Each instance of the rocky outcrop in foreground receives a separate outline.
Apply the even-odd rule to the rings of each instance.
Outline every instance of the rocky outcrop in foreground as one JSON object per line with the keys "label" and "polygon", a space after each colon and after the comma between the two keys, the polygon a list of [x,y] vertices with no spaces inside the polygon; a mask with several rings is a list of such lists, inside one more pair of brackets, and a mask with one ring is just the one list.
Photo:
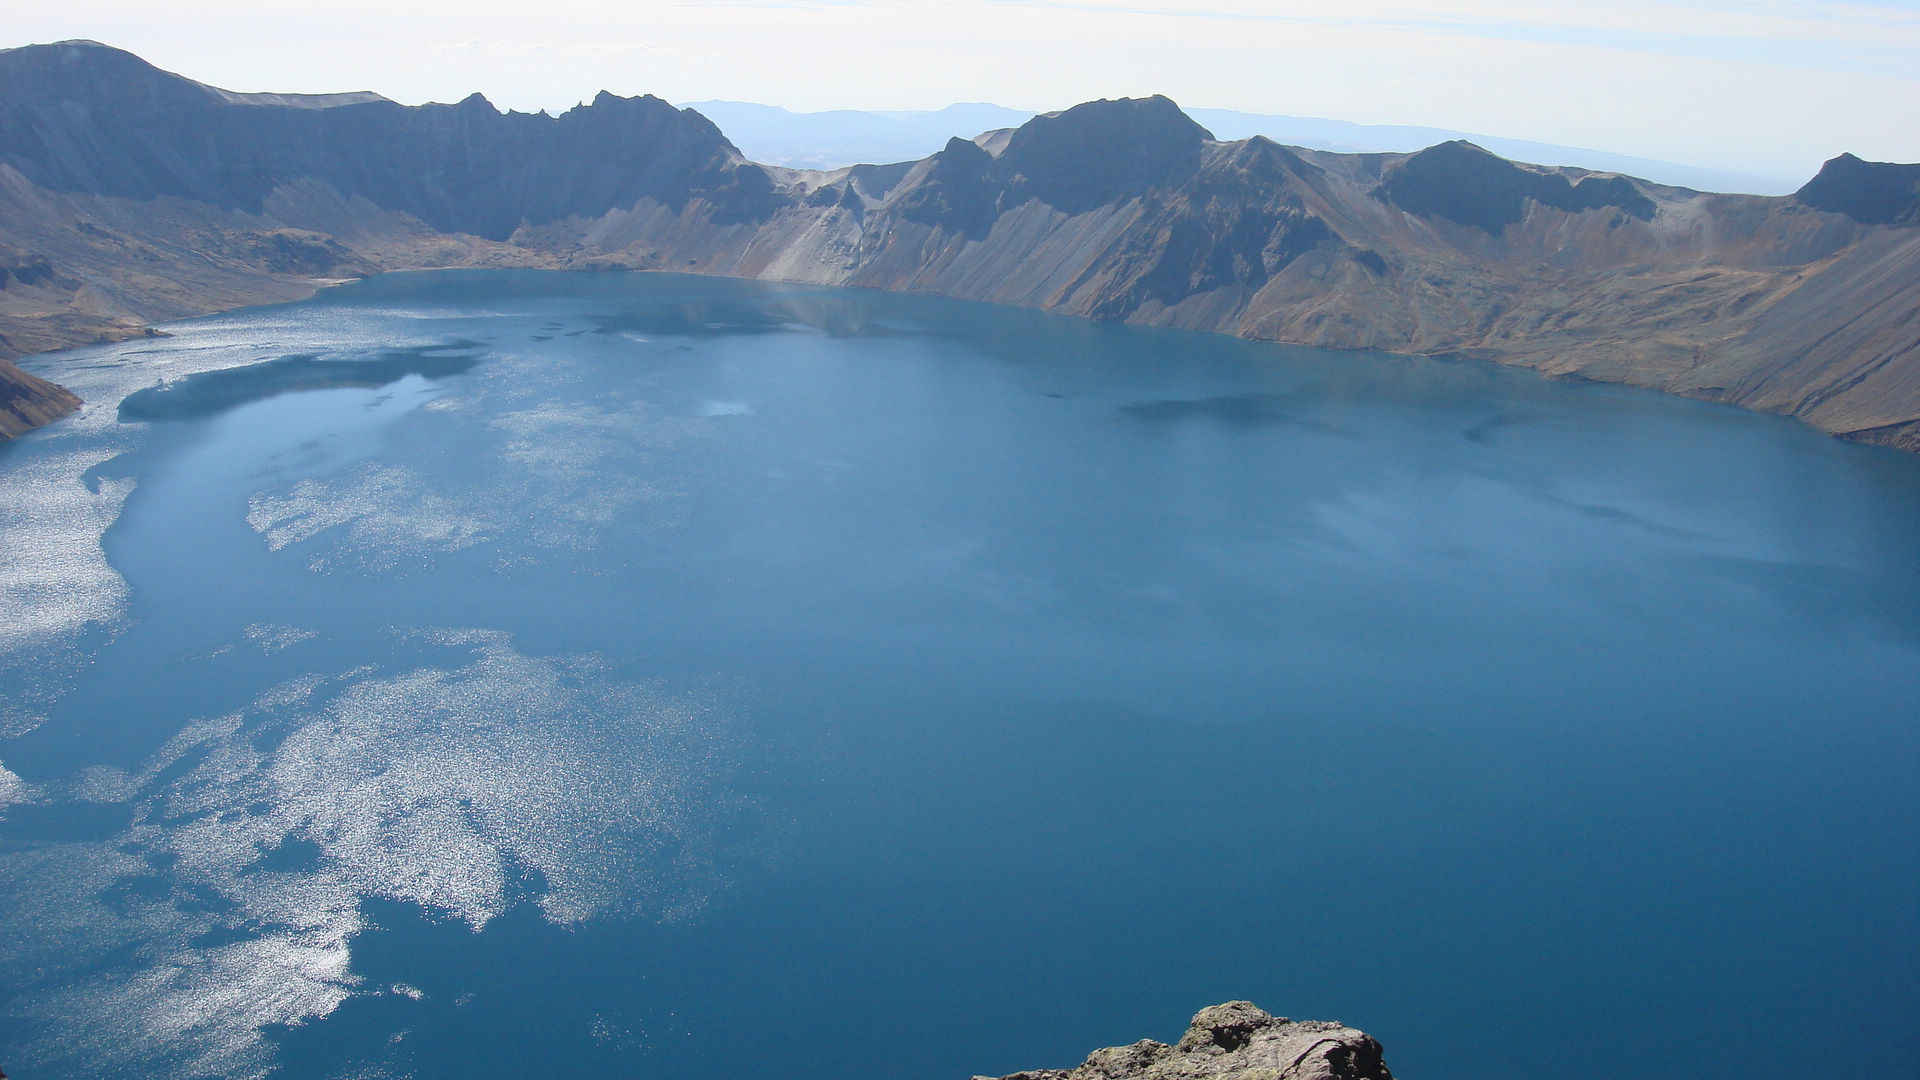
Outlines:
{"label": "rocky outcrop in foreground", "polygon": [[1095,1050],[1078,1068],[1023,1071],[1000,1080],[1248,1080],[1392,1080],[1392,1074],[1383,1061],[1381,1045],[1363,1032],[1334,1022],[1290,1020],[1272,1016],[1247,1001],[1236,1001],[1205,1008],[1194,1016],[1186,1033],[1175,1046],[1147,1039],[1127,1046]]}

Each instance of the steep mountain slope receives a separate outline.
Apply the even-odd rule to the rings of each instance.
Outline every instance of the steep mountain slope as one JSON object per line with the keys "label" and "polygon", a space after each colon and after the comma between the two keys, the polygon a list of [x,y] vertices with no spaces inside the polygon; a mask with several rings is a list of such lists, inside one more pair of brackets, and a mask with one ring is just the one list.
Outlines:
{"label": "steep mountain slope", "polygon": [[1856,220],[1874,224],[1920,224],[1920,165],[1866,162],[1850,154],[1843,154],[1828,162],[1817,176],[1796,193],[1797,200],[1807,205],[1844,214]]}
{"label": "steep mountain slope", "polygon": [[276,191],[297,180],[323,184],[342,197],[413,216],[436,230],[503,240],[520,225],[630,205],[643,198],[678,204],[697,196],[738,219],[765,215],[774,201],[765,170],[746,164],[717,128],[703,118],[652,97],[620,98],[607,93],[560,116],[498,112],[477,93],[457,104],[409,108],[369,95],[332,95],[319,101],[226,93],[160,71],[128,54],[83,42],[10,50],[0,65],[0,160],[44,190],[143,199],[168,196],[259,214]]}
{"label": "steep mountain slope", "polygon": [[919,162],[807,172],[750,164],[706,119],[650,98],[601,97],[559,117],[498,113],[477,96],[455,106],[403,107],[364,93],[316,99],[229,94],[159,71],[105,46],[70,43],[0,52],[0,241],[36,268],[34,281],[0,288],[0,329],[13,353],[131,332],[156,319],[299,295],[331,279],[401,267],[483,265],[634,267],[909,290],[1310,345],[1469,355],[1788,413],[1840,434],[1920,449],[1920,231],[1912,167],[1836,159],[1794,197],[1717,196],[1607,173],[1522,165],[1458,140],[1407,154],[1338,154],[1283,146],[1261,138],[1222,143],[1165,98],[1092,102],[946,147]]}
{"label": "steep mountain slope", "polygon": [[7,361],[0,360],[0,438],[11,438],[72,412],[80,406],[80,400],[66,389],[26,373]]}
{"label": "steep mountain slope", "polygon": [[[622,264],[911,290],[1309,345],[1468,355],[1793,414],[1834,432],[1911,447],[1920,413],[1920,229],[1890,225],[1880,202],[1714,195],[1583,170],[1519,165],[1459,141],[1410,154],[1343,155],[1283,147],[1263,139],[1218,143],[1164,99],[1092,103],[969,143],[956,139],[938,154],[895,173],[853,170],[792,176],[795,201],[748,234],[684,233],[646,206],[520,236],[519,243],[554,253],[587,251]],[[1850,175],[1844,158],[1822,172]]]}
{"label": "steep mountain slope", "polygon": [[779,200],[766,171],[745,161],[709,121],[650,97],[626,99],[607,94],[560,117],[499,112],[476,95],[457,105],[401,106],[371,93],[323,95],[234,94],[159,70],[130,54],[88,41],[0,50],[0,264],[24,268],[0,278],[0,358],[139,333],[151,322],[308,295],[320,285],[385,269],[461,265],[549,265],[547,257],[504,243],[521,224],[596,213],[636,204],[689,206],[717,222],[762,218]]}

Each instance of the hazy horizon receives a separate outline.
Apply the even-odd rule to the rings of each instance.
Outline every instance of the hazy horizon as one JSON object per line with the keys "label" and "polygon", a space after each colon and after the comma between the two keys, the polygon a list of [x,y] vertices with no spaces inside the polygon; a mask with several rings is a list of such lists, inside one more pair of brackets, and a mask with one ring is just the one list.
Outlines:
{"label": "hazy horizon", "polygon": [[1628,3],[1602,7],[1479,0],[1441,13],[1391,0],[1275,7],[1242,0],[1140,4],[1124,0],[965,0],[944,4],[820,0],[607,6],[582,0],[554,0],[537,15],[499,0],[395,6],[348,0],[316,10],[282,1],[211,0],[192,16],[159,13],[124,0],[76,0],[58,10],[15,15],[9,45],[85,37],[131,51],[168,70],[235,91],[322,92],[373,90],[404,104],[458,100],[477,90],[502,109],[561,111],[603,90],[683,101],[724,100],[772,104],[795,111],[935,109],[957,102],[986,102],[1039,112],[1090,99],[1162,93],[1188,107],[1480,132],[1733,170],[1805,175],[1841,151],[1876,160],[1920,161],[1920,3]]}
{"label": "hazy horizon", "polygon": [[[771,104],[713,99],[673,103],[697,111],[716,124],[747,158],[761,163],[806,169],[832,169],[851,164],[915,160],[938,151],[952,135],[968,136],[1021,124],[1041,110],[1023,111],[983,102],[956,103],[937,110],[849,110],[795,111]],[[1650,159],[1597,148],[1568,147],[1483,132],[1401,125],[1362,125],[1335,119],[1251,113],[1183,104],[1180,108],[1220,140],[1231,142],[1261,135],[1280,143],[1342,153],[1406,153],[1464,137],[1509,160],[1623,173],[1657,183],[1708,191],[1784,196],[1800,188],[1813,174],[1712,168],[1691,163]]]}

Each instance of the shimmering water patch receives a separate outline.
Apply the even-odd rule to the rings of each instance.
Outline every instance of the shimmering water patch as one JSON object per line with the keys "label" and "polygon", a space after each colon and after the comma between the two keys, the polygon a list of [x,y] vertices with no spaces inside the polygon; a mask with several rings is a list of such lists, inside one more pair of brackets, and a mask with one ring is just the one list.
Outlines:
{"label": "shimmering water patch", "polygon": [[[365,322],[279,307],[170,326],[169,337],[75,350],[59,356],[57,379],[84,399],[80,412],[0,450],[0,613],[0,686],[0,739],[32,731],[71,688],[101,647],[119,632],[129,599],[127,584],[103,552],[103,536],[115,523],[139,481],[124,463],[146,445],[141,426],[119,423],[120,402],[156,385],[177,384],[246,366],[277,346],[312,346],[318,333],[334,351],[429,353],[453,343],[470,352],[470,344],[426,326],[390,325],[370,335]],[[45,358],[29,358],[30,368],[56,362]]]}
{"label": "shimmering water patch", "polygon": [[0,815],[3,815],[8,807],[25,802],[33,797],[33,790],[15,774],[0,765]]}
{"label": "shimmering water patch", "polygon": [[[685,919],[727,882],[714,831],[744,808],[727,788],[733,736],[726,713],[711,699],[606,679],[593,657],[526,657],[497,631],[405,632],[400,639],[454,662],[386,674],[370,669],[303,677],[269,691],[239,713],[194,722],[135,771],[68,784],[67,796],[120,801],[127,825],[109,842],[0,855],[0,873],[18,885],[10,924],[37,926],[31,938],[13,938],[0,966],[40,973],[7,1003],[27,1038],[16,1047],[44,1068],[90,1059],[111,1067],[165,1061],[183,1073],[257,1077],[272,1070],[263,1028],[322,1018],[365,987],[351,969],[352,945],[368,897],[409,903],[480,928],[523,897],[560,925],[600,916]],[[311,858],[287,860],[289,846],[307,846]]]}
{"label": "shimmering water patch", "polygon": [[[338,529],[348,536],[343,549],[364,569],[379,573],[431,557],[433,553],[463,550],[485,541],[496,526],[457,501],[426,489],[416,474],[402,468],[369,464],[338,480],[301,480],[283,495],[260,493],[250,498],[246,520],[274,552]],[[327,570],[338,557],[317,555],[309,564],[316,571]]]}
{"label": "shimmering water patch", "polygon": [[252,624],[245,629],[245,637],[264,652],[271,653],[278,652],[315,638],[317,632],[296,627],[271,624]]}

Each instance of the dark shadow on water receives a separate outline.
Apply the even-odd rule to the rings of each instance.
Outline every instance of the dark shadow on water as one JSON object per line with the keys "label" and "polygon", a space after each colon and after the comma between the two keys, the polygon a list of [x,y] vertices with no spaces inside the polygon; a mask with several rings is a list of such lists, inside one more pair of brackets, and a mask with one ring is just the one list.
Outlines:
{"label": "dark shadow on water", "polygon": [[205,372],[135,392],[121,402],[117,415],[122,422],[188,420],[202,418],[281,394],[322,389],[382,387],[413,374],[435,379],[461,374],[475,367],[484,356],[482,344],[468,340],[455,340],[429,346],[384,350],[363,358],[330,358],[315,354],[295,354],[246,366]]}
{"label": "dark shadow on water", "polygon": [[1491,444],[1495,435],[1503,430],[1527,424],[1538,418],[1526,412],[1502,412],[1494,415],[1470,426],[1462,431],[1462,437],[1468,441],[1482,445]]}
{"label": "dark shadow on water", "polygon": [[28,803],[7,807],[5,827],[0,828],[0,853],[31,849],[57,843],[104,843],[127,827],[129,813],[124,804],[59,802],[55,803]]}
{"label": "dark shadow on water", "polygon": [[1648,534],[1682,542],[1694,543],[1719,539],[1700,531],[1668,525],[1630,511],[1608,506],[1580,502],[1563,498],[1545,491],[1536,492],[1538,498],[1584,516],[1602,525],[1615,525],[1633,528]]}
{"label": "dark shadow on water", "polygon": [[1139,402],[1121,406],[1121,411],[1132,418],[1149,423],[1176,423],[1189,420],[1207,420],[1242,427],[1289,426],[1345,437],[1353,437],[1353,432],[1300,415],[1299,404],[1302,398],[1294,395],[1239,394],[1197,399],[1173,399]]}
{"label": "dark shadow on water", "polygon": [[679,297],[628,306],[617,312],[590,315],[594,333],[603,335],[620,333],[699,338],[774,333],[804,328],[838,338],[896,337],[915,333],[877,318],[869,297],[793,288],[764,295]]}
{"label": "dark shadow on water", "polygon": [[320,866],[323,856],[322,849],[312,840],[297,836],[287,836],[275,847],[264,852],[251,866],[257,870],[271,872],[308,873],[316,871]]}
{"label": "dark shadow on water", "polygon": [[688,302],[679,304],[631,309],[614,314],[597,314],[589,317],[595,325],[592,332],[604,335],[626,333],[649,335],[698,337],[722,337],[731,335],[776,332],[787,327],[788,322],[775,313],[754,305],[719,302]]}
{"label": "dark shadow on water", "polygon": [[190,947],[199,950],[213,950],[249,942],[256,938],[257,932],[249,928],[242,928],[221,925],[212,928],[189,939]]}

